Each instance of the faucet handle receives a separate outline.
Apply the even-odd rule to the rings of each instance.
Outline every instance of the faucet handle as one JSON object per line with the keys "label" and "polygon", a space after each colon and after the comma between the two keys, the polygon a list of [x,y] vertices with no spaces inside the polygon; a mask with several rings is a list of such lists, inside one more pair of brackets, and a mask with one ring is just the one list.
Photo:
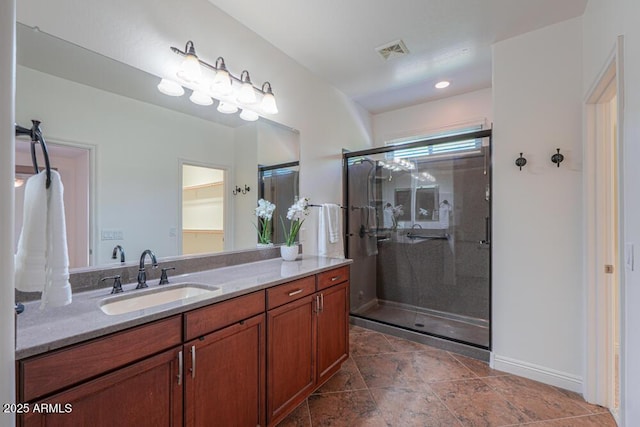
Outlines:
{"label": "faucet handle", "polygon": [[168,284],[169,282],[167,274],[168,269],[169,270],[174,270],[177,268],[173,267],[168,267],[166,268],[162,268],[161,271],[161,275],[159,285]]}
{"label": "faucet handle", "polygon": [[105,277],[100,280],[102,282],[108,280],[114,280],[113,287],[112,286],[111,294],[115,294],[123,292],[121,281],[121,276],[119,275],[114,275],[116,276]]}

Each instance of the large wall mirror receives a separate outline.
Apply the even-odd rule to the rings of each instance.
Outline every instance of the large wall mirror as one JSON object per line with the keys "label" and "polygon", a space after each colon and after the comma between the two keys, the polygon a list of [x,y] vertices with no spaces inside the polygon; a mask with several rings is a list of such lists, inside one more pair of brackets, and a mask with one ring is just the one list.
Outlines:
{"label": "large wall mirror", "polygon": [[[65,204],[71,267],[103,266],[120,262],[120,251],[112,258],[114,250],[118,245],[125,250],[127,263],[137,261],[142,251],[149,248],[159,257],[183,255],[186,242],[190,249],[185,252],[217,252],[255,248],[257,242],[254,213],[260,190],[259,168],[299,162],[299,134],[294,130],[263,118],[255,122],[246,122],[233,115],[224,115],[212,107],[194,105],[186,98],[165,97],[156,90],[157,77],[18,23],[17,32],[16,123],[30,127],[30,119],[38,119],[49,146],[52,165],[61,175],[65,188]],[[28,151],[28,141],[20,137],[16,144],[16,163],[20,177],[27,178],[31,162]],[[208,183],[196,181],[191,170],[184,175],[185,164],[214,171]],[[21,200],[23,188],[16,179],[16,239],[21,225]],[[207,222],[200,220],[211,215],[222,215]],[[206,240],[211,240],[211,245],[198,246]],[[200,235],[206,237],[193,243]],[[285,205],[292,203],[283,199]]]}

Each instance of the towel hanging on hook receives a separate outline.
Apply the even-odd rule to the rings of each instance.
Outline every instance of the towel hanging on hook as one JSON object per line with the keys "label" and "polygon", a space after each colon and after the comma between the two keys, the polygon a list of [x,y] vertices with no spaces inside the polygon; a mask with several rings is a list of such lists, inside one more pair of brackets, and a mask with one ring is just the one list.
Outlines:
{"label": "towel hanging on hook", "polygon": [[32,128],[28,129],[15,124],[15,130],[16,136],[25,135],[29,135],[31,139],[30,147],[33,166],[36,174],[40,172],[38,165],[36,154],[35,145],[39,143],[42,150],[45,163],[46,175],[46,188],[49,189],[51,182],[51,168],[46,143],[40,128],[40,121],[36,120],[32,120]]}

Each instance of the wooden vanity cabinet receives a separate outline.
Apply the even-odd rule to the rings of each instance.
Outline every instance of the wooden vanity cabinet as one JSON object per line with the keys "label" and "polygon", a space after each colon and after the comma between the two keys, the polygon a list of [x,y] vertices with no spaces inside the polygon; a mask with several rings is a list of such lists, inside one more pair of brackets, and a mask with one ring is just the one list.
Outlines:
{"label": "wooden vanity cabinet", "polygon": [[[197,310],[185,314],[185,329],[187,338],[191,335],[192,340],[184,344],[183,354],[184,360],[184,404],[185,426],[243,426],[252,427],[265,425],[265,307],[264,290]],[[196,337],[197,332],[203,332],[206,325],[224,328]]]}
{"label": "wooden vanity cabinet", "polygon": [[24,360],[18,361],[18,401],[28,405],[29,412],[18,417],[19,426],[58,426],[81,425],[110,426],[119,425],[156,426],[178,426],[182,424],[182,386],[177,383],[180,371],[178,354],[181,350],[182,336],[182,319],[180,315],[169,318]]}
{"label": "wooden vanity cabinet", "polygon": [[296,407],[314,390],[316,383],[315,354],[316,342],[316,324],[317,320],[315,314],[316,305],[314,296],[306,296],[267,312],[267,331],[268,339],[267,362],[267,388],[268,392],[267,401],[268,425],[272,425],[285,417],[290,411]]}
{"label": "wooden vanity cabinet", "polygon": [[182,409],[183,399],[182,386],[178,384],[179,369],[178,362],[178,354],[181,348],[175,348],[138,362],[44,399],[29,403],[29,411],[22,420],[22,426],[56,427],[81,426],[181,426],[183,417]]}
{"label": "wooden vanity cabinet", "polygon": [[341,363],[348,357],[348,291],[349,267],[346,266],[204,307],[124,331],[17,361],[18,402],[29,404],[29,413],[18,416],[18,425],[28,427],[84,425],[103,426],[273,426],[284,418],[300,403],[340,368]]}
{"label": "wooden vanity cabinet", "polygon": [[321,385],[340,369],[341,365],[348,357],[349,352],[348,345],[348,328],[349,298],[348,281],[324,290],[319,293],[320,307],[317,317],[317,384]]}
{"label": "wooden vanity cabinet", "polygon": [[280,421],[340,368],[342,362],[348,358],[348,285],[349,271],[348,267],[329,271],[318,275],[271,288],[267,290],[267,332],[268,339],[267,358],[267,419],[269,427],[275,425]]}

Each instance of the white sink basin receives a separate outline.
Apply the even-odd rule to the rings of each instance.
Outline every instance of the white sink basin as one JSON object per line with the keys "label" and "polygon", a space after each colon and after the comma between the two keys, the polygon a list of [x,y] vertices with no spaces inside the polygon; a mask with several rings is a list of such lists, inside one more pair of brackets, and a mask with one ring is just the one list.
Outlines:
{"label": "white sink basin", "polygon": [[183,285],[175,285],[170,288],[156,289],[141,294],[121,295],[103,299],[100,303],[100,307],[103,312],[108,315],[117,315],[170,303],[189,299],[193,297],[202,296],[211,297],[222,294],[222,290],[217,287],[193,284],[185,284]]}

